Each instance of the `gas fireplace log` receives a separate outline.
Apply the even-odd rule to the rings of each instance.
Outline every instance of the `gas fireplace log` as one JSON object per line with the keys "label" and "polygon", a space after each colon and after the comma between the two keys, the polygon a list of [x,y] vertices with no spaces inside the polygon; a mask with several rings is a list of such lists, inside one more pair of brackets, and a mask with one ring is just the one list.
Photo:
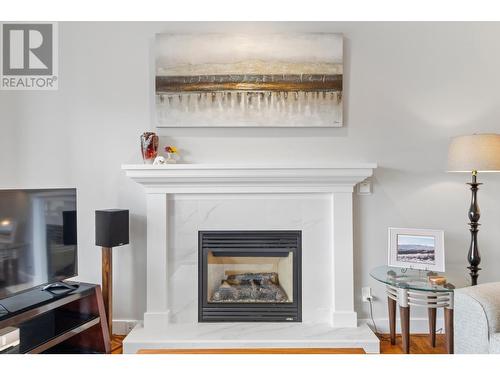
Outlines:
{"label": "gas fireplace log", "polygon": [[289,301],[286,293],[279,284],[277,273],[246,273],[242,274],[229,275],[227,279],[222,281],[221,285],[214,293],[210,302],[229,303],[284,303]]}
{"label": "gas fireplace log", "polygon": [[254,283],[259,284],[271,284],[279,285],[279,281],[278,274],[274,272],[268,273],[249,273],[237,274],[229,275],[226,280],[223,280],[223,283],[226,282],[231,285],[249,284],[253,281]]}

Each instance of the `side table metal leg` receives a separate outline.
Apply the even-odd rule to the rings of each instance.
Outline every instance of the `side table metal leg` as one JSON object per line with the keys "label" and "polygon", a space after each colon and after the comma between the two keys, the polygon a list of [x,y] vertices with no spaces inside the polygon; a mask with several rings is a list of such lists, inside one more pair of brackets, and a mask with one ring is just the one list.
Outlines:
{"label": "side table metal leg", "polygon": [[448,354],[453,354],[454,352],[454,313],[453,309],[448,308],[444,308],[445,327],[446,339],[446,346]]}
{"label": "side table metal leg", "polygon": [[410,352],[410,307],[408,306],[406,307],[400,306],[401,331],[402,337],[402,341],[403,349],[404,353],[409,354]]}
{"label": "side table metal leg", "polygon": [[388,311],[389,319],[390,337],[391,345],[395,345],[396,343],[396,301],[388,296]]}

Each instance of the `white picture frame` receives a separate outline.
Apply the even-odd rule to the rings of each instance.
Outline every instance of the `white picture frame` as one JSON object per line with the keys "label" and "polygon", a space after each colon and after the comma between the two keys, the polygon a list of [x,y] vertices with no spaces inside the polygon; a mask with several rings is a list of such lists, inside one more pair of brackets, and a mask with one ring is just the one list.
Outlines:
{"label": "white picture frame", "polygon": [[388,230],[388,265],[394,267],[415,269],[438,272],[445,272],[444,230],[407,228],[398,228],[390,227]]}

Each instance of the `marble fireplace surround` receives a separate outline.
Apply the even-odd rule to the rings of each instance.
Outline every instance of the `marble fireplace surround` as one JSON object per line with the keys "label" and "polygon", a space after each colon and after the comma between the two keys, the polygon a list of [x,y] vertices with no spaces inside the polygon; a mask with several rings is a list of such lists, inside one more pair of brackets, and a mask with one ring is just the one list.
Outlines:
{"label": "marble fireplace surround", "polygon": [[[240,204],[245,211],[245,201],[252,201],[246,205],[261,204],[264,208],[276,199],[278,211],[286,207],[288,201],[291,207],[299,203],[307,215],[321,210],[328,227],[319,228],[325,238],[317,245],[330,252],[323,262],[328,262],[323,271],[332,285],[328,292],[328,305],[320,314],[311,306],[306,306],[307,298],[303,299],[303,323],[266,323],[272,331],[271,325],[278,325],[280,331],[288,325],[288,333],[292,336],[286,346],[305,345],[297,338],[304,334],[299,326],[307,326],[309,333],[313,324],[318,336],[325,336],[325,329],[358,329],[353,335],[364,336],[366,329],[360,334],[354,304],[353,275],[353,219],[352,196],[355,185],[373,174],[376,163],[334,163],[326,165],[247,165],[225,164],[122,165],[122,168],[131,179],[144,186],[147,204],[147,310],[144,315],[144,325],[136,329],[128,336],[124,343],[125,350],[131,352],[138,348],[176,347],[191,346],[198,335],[208,336],[205,345],[198,342],[196,347],[213,347],[218,324],[233,344],[218,342],[217,347],[235,347],[235,341],[246,339],[235,332],[230,332],[232,326],[245,331],[257,323],[198,323],[197,318],[191,310],[180,313],[177,308],[179,296],[173,296],[171,283],[177,283],[176,290],[184,285],[185,291],[193,301],[197,300],[196,290],[179,281],[169,273],[174,273],[172,255],[178,245],[172,245],[172,239],[177,233],[169,233],[179,213],[175,206],[190,200],[230,199],[232,206]],[[243,228],[244,222],[235,220],[236,228],[227,228],[225,222],[204,224],[212,227],[199,227],[199,222],[190,230],[196,238],[196,230],[217,229],[303,229],[299,228],[276,228],[281,217],[271,213],[271,227]],[[279,346],[264,334],[253,338],[257,347]],[[303,258],[307,251],[306,235],[303,241]],[[303,296],[308,291],[303,277]],[[315,345],[311,337],[309,345]],[[225,227],[214,228],[214,224]],[[302,265],[303,273],[307,262]]]}

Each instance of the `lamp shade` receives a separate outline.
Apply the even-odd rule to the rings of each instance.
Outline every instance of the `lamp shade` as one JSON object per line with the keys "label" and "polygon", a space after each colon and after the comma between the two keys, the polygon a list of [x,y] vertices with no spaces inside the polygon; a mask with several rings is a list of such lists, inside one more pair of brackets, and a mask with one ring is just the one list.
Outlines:
{"label": "lamp shade", "polygon": [[452,139],[449,146],[448,155],[448,172],[470,172],[474,171],[483,172],[500,172],[500,134],[472,134],[474,135],[459,136]]}

